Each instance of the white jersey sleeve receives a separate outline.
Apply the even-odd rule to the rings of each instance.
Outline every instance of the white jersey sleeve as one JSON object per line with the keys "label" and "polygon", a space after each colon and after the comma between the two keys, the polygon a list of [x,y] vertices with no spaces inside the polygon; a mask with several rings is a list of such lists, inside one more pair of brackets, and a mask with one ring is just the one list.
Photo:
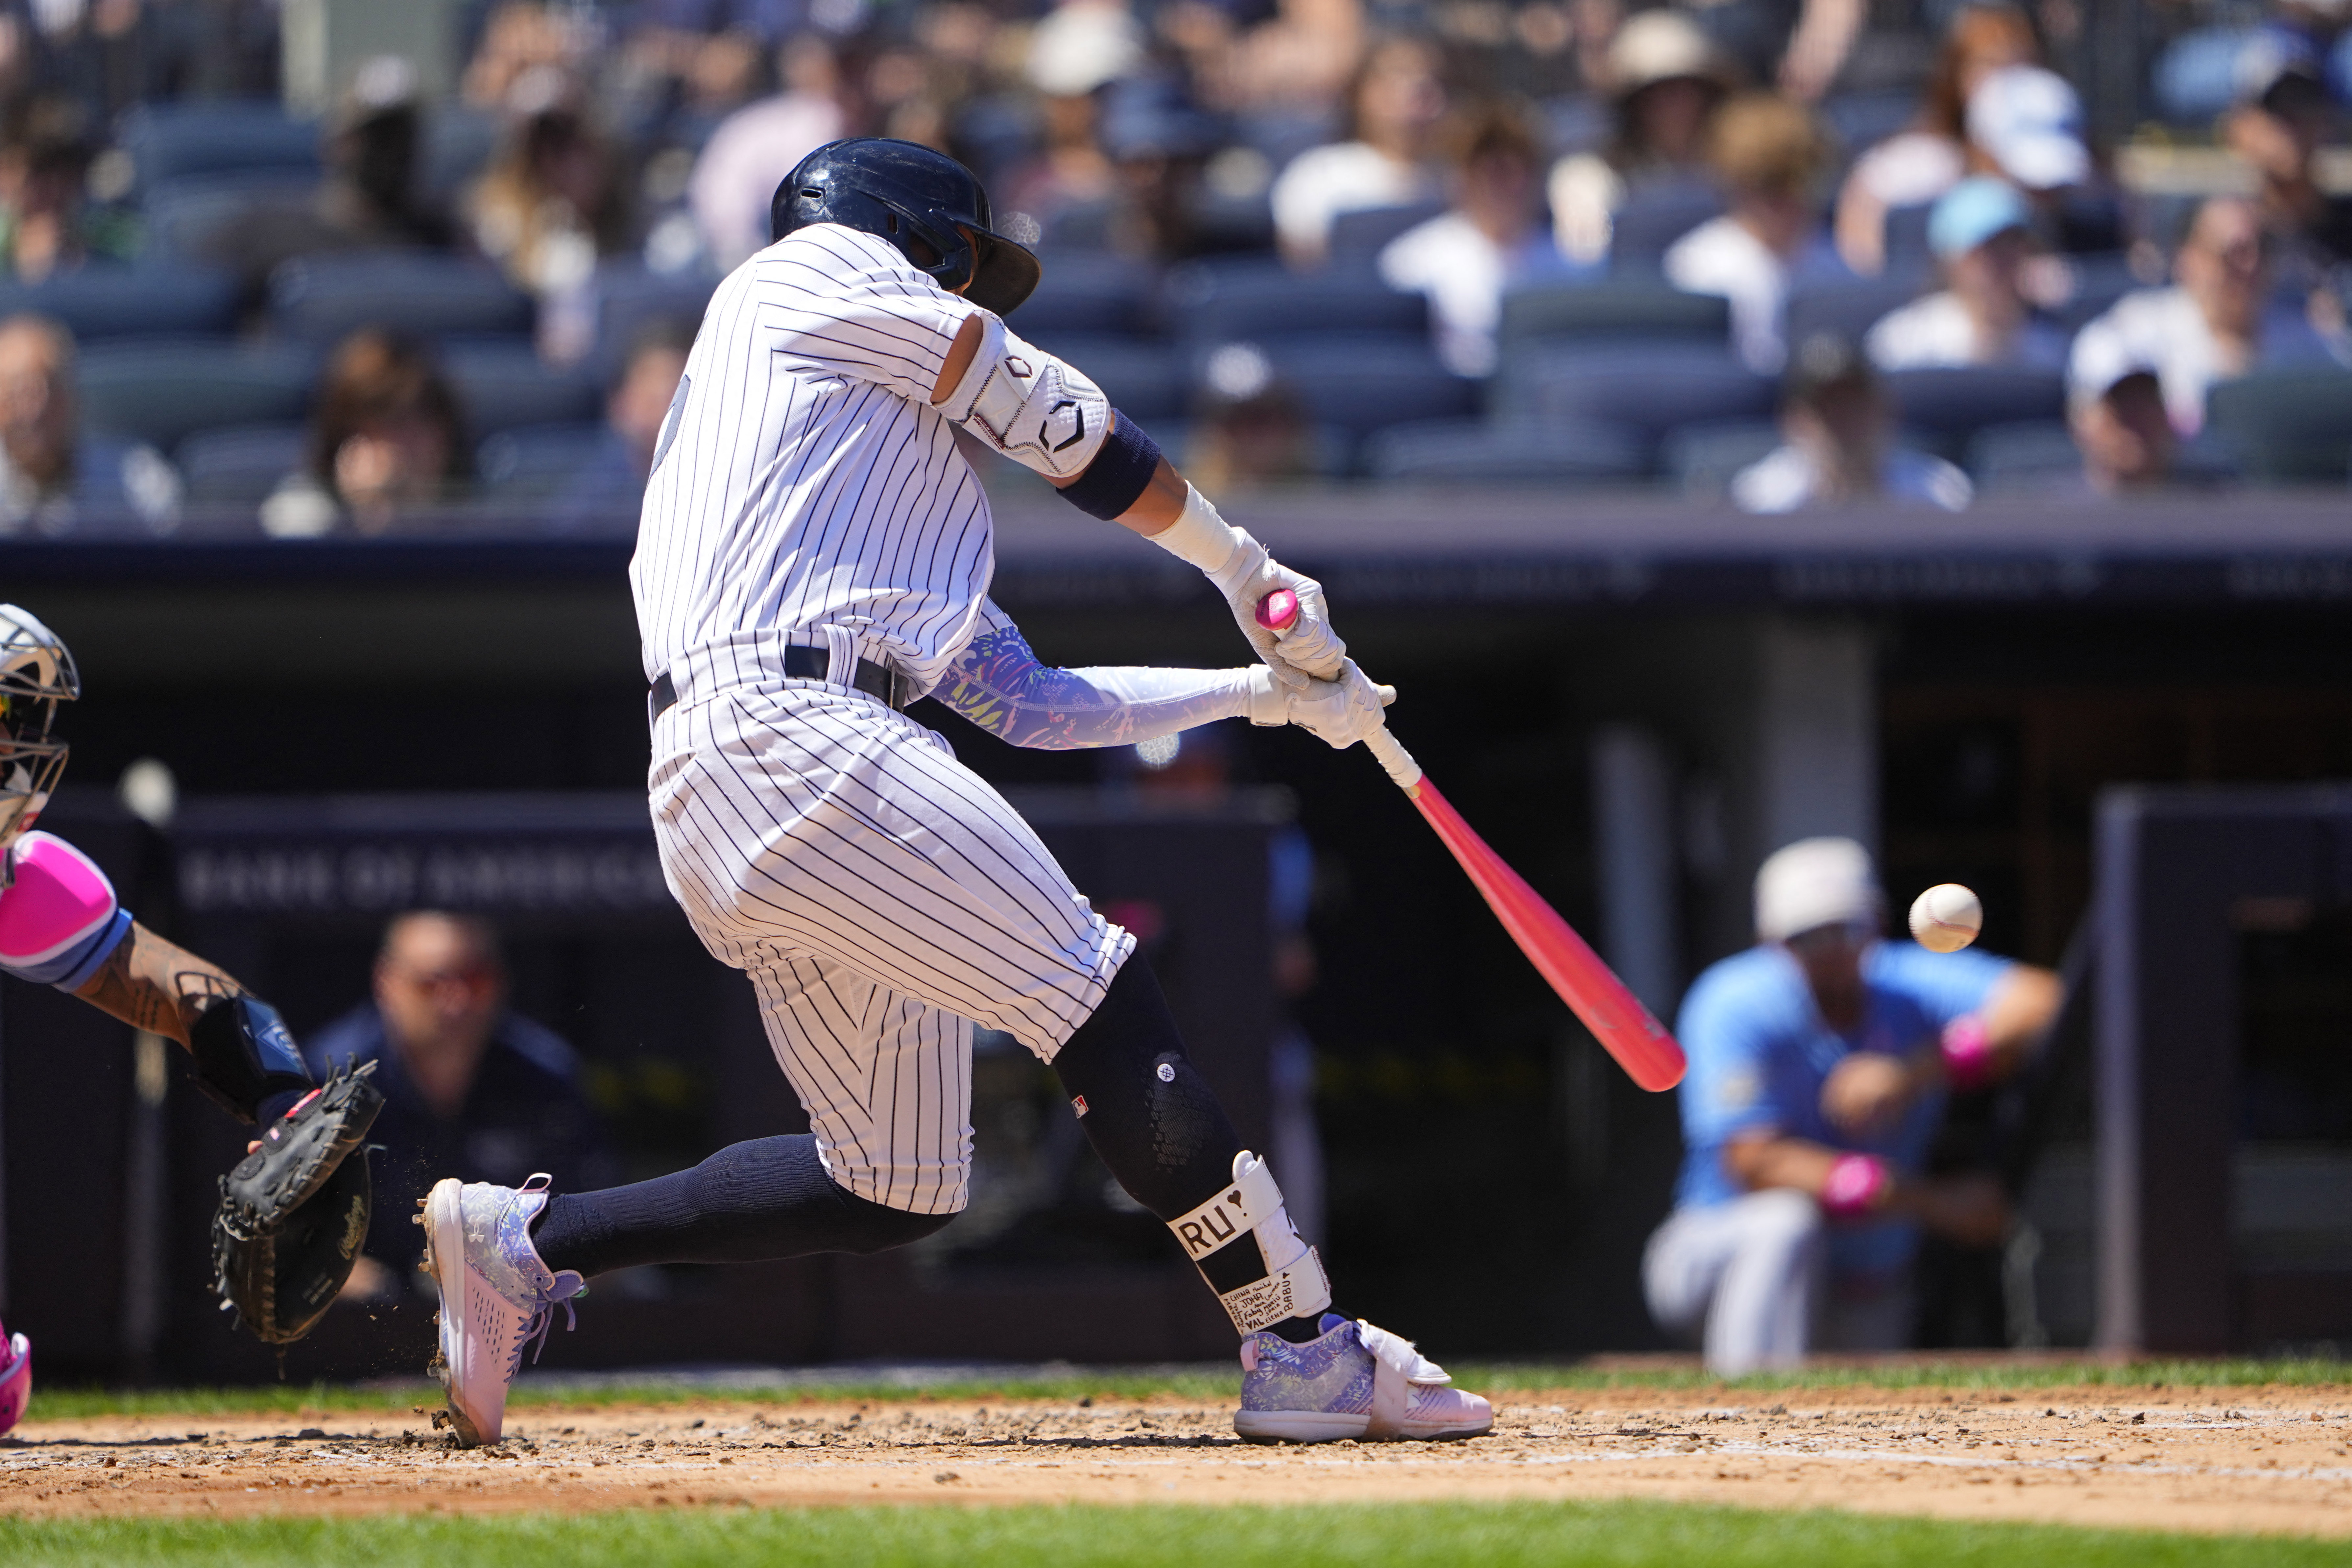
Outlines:
{"label": "white jersey sleeve", "polygon": [[974,724],[1018,746],[1058,750],[1130,744],[1250,712],[1250,673],[1247,669],[1191,670],[1138,667],[1112,667],[1064,669],[1041,666],[1012,619],[991,600],[983,602],[978,630],[930,695]]}
{"label": "white jersey sleeve", "polygon": [[760,291],[760,305],[770,349],[797,370],[833,374],[883,387],[927,405],[961,327],[982,308],[946,292],[885,239],[833,225],[821,225],[799,232],[800,243],[764,252],[773,262],[770,287]]}

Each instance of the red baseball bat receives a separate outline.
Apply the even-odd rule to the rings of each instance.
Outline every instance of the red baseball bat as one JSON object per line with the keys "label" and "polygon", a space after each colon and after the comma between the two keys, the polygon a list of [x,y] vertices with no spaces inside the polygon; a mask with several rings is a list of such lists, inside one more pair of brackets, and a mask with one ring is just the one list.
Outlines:
{"label": "red baseball bat", "polygon": [[[1453,855],[1510,936],[1547,981],[1639,1086],[1653,1092],[1671,1089],[1682,1079],[1687,1064],[1678,1042],[1556,910],[1472,829],[1384,727],[1367,736],[1366,744]],[[1288,628],[1297,615],[1297,596],[1280,588],[1259,601],[1255,615],[1261,625],[1277,632]]]}

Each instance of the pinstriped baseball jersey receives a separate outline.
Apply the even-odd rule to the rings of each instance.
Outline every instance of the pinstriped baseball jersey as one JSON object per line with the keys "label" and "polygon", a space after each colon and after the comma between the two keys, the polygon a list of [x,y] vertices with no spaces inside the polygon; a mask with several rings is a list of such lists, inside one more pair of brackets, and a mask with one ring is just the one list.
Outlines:
{"label": "pinstriped baseball jersey", "polygon": [[864,656],[893,663],[927,690],[969,637],[992,571],[989,503],[946,421],[928,401],[959,328],[979,308],[944,291],[885,240],[830,224],[797,230],[736,269],[715,292],[659,437],[631,571],[649,680],[692,655],[719,660],[795,630],[836,625],[858,638]]}
{"label": "pinstriped baseball jersey", "polygon": [[[961,704],[1010,725],[1041,686],[1091,710],[1047,729],[1064,744],[1123,722],[1098,710],[1148,699],[1125,730],[1240,712],[1247,686],[1228,672],[1170,685],[1125,681],[1114,671],[1075,688],[1009,668],[1008,622],[985,601],[992,565],[987,499],[929,399],[958,328],[975,308],[945,292],[880,238],[821,225],[773,244],[730,276],[712,299],[659,440],[631,571],[648,679],[667,678],[677,700],[654,724],[650,802],[667,880],[709,952],[751,975],[771,1046],[807,1110],[830,1175],[859,1197],[916,1213],[952,1213],[965,1205],[970,1152],[969,1071],[972,1020],[1009,1032],[1047,1060],[1092,1012],[1134,942],[1088,906],[1026,824],[936,735],[846,681],[856,658],[890,662],[929,691],[987,627],[994,631],[953,683]],[[832,682],[790,678],[786,646],[823,647]]]}

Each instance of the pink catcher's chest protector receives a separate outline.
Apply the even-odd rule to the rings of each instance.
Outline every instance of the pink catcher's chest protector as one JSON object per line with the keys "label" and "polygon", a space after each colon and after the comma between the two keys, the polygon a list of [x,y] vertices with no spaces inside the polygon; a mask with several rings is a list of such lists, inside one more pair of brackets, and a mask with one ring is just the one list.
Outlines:
{"label": "pink catcher's chest protector", "polygon": [[0,1326],[0,1436],[7,1433],[21,1418],[29,1401],[31,1384],[29,1342],[22,1332],[9,1337],[4,1326]]}

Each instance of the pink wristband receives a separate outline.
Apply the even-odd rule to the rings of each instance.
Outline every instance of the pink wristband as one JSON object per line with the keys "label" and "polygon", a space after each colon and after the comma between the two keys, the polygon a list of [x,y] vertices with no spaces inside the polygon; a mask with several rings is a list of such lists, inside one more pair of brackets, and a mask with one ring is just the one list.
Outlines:
{"label": "pink wristband", "polygon": [[1885,1161],[1874,1155],[1844,1152],[1834,1159],[1819,1200],[1826,1215],[1834,1221],[1859,1217],[1873,1209],[1889,1184],[1890,1176]]}
{"label": "pink wristband", "polygon": [[1948,1081],[1953,1088],[1965,1090],[1980,1086],[1990,1077],[1992,1058],[1989,1035],[1981,1017],[1968,1014],[1948,1024],[1941,1036],[1940,1051]]}

